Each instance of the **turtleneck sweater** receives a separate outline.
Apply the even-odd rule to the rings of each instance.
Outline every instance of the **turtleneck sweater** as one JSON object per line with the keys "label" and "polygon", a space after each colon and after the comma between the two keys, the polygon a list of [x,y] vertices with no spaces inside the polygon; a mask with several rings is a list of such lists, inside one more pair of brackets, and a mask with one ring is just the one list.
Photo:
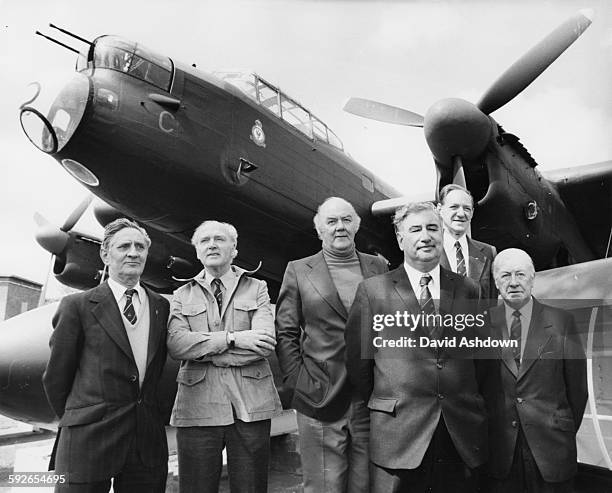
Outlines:
{"label": "turtleneck sweater", "polygon": [[348,311],[353,302],[358,284],[364,279],[359,260],[354,247],[346,252],[340,252],[329,249],[323,248],[323,255],[332,279],[342,303]]}

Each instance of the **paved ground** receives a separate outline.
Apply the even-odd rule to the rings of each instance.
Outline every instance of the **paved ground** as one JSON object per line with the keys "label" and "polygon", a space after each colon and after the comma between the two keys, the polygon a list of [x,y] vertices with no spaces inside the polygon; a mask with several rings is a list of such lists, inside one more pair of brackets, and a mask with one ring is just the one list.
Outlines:
{"label": "paved ground", "polygon": [[[8,475],[18,471],[41,472],[46,471],[48,460],[56,434],[48,431],[33,432],[31,427],[0,416],[0,493],[8,492],[21,493],[42,493],[54,491],[45,487],[28,488],[24,487],[12,488],[8,486]],[[269,493],[302,493],[300,462],[298,450],[297,434],[293,433],[272,438],[272,446],[269,482]],[[582,467],[576,481],[575,493],[612,493],[612,472],[594,468]],[[178,493],[178,468],[176,455],[172,454],[169,459],[169,472],[166,493]],[[223,475],[220,493],[229,493],[229,487],[226,475]]]}
{"label": "paved ground", "polygon": [[[42,487],[8,487],[8,481],[9,475],[18,472],[41,472],[46,471],[50,453],[55,439],[55,433],[49,431],[33,432],[31,426],[16,422],[0,415],[0,492],[27,493],[25,492],[41,493],[52,492],[54,488]],[[272,437],[271,445],[272,449],[270,469],[269,493],[302,493],[301,480],[301,473],[299,465],[299,454],[297,450],[297,438],[295,434]],[[169,472],[166,493],[178,493],[178,467],[176,454],[172,454],[169,459]],[[226,474],[223,474],[220,493],[229,493],[229,487]]]}

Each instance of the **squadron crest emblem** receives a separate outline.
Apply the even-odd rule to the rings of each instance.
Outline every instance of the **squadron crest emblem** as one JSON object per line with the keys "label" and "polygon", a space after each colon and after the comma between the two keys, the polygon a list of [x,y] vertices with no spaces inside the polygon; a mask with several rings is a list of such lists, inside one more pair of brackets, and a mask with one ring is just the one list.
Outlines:
{"label": "squadron crest emblem", "polygon": [[266,147],[265,138],[266,140],[265,134],[263,130],[261,122],[259,120],[255,120],[255,123],[252,128],[250,138],[255,144],[261,147]]}

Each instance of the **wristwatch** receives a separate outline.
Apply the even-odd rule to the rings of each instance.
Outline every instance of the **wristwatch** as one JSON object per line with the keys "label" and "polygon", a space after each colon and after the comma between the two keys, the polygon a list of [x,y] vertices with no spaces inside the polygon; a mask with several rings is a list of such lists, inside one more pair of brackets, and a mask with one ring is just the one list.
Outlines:
{"label": "wristwatch", "polygon": [[234,349],[235,347],[235,334],[232,332],[228,331],[226,334],[226,342],[228,346],[229,349]]}

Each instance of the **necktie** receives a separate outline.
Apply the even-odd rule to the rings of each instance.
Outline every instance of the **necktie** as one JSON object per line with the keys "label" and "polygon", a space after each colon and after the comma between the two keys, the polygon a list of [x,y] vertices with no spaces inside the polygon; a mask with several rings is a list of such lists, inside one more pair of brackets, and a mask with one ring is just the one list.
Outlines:
{"label": "necktie", "polygon": [[223,295],[221,289],[222,282],[219,278],[215,278],[211,281],[211,285],[213,288],[213,294],[217,302],[217,303],[220,315],[221,314],[223,302]]}
{"label": "necktie", "polygon": [[512,341],[516,341],[516,345],[513,345],[512,348],[513,355],[518,369],[520,366],[521,344],[521,333],[522,327],[520,318],[521,314],[517,309],[513,313],[513,319],[511,324],[510,333],[510,338]]}
{"label": "necktie", "polygon": [[133,295],[136,291],[135,289],[129,289],[125,291],[126,302],[123,311],[125,318],[133,325],[136,323],[137,319],[136,311],[135,310],[132,299]]}
{"label": "necktie", "polygon": [[[432,278],[429,274],[424,274],[421,278],[419,283],[421,290],[419,301],[422,313],[426,316],[436,314],[435,304],[430,291],[428,285]],[[437,338],[438,334],[440,328],[436,326],[435,319],[426,319],[422,324],[432,338]]]}
{"label": "necktie", "polygon": [[457,240],[455,243],[456,253],[457,269],[456,271],[458,275],[464,276],[467,274],[466,269],[465,260],[464,256],[462,252],[461,244]]}

